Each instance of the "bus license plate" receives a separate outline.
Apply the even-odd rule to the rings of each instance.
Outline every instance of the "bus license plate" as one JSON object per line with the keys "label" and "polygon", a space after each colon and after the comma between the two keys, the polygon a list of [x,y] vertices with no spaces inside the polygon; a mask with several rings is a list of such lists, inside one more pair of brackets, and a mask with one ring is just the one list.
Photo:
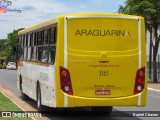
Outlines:
{"label": "bus license plate", "polygon": [[96,90],[95,93],[97,95],[110,95],[111,94],[110,90]]}

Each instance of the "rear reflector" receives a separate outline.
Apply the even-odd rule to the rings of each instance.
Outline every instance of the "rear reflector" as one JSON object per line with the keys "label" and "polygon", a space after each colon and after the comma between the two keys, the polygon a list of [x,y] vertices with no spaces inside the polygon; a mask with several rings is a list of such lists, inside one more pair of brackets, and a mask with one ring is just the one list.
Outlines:
{"label": "rear reflector", "polygon": [[138,69],[136,75],[135,84],[134,89],[134,93],[132,94],[137,94],[143,91],[145,83],[145,67],[141,67],[143,68]]}
{"label": "rear reflector", "polygon": [[60,66],[60,78],[61,90],[65,93],[70,94],[68,95],[73,95],[73,93],[71,81],[70,75],[69,71],[65,68]]}

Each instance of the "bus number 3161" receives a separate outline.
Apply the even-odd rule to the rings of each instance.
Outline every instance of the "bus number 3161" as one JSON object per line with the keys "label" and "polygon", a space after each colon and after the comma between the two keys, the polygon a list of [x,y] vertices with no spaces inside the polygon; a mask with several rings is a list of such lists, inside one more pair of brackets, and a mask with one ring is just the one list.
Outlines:
{"label": "bus number 3161", "polygon": [[103,70],[99,70],[99,76],[108,76],[108,71]]}

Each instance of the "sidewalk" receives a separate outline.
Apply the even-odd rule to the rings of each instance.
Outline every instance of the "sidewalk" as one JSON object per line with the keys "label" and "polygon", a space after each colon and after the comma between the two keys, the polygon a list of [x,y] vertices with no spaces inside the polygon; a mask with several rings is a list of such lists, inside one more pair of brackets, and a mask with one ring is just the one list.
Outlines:
{"label": "sidewalk", "polygon": [[[16,105],[23,111],[26,111],[37,112],[37,109],[36,109],[24,101],[19,97],[15,96],[15,94],[11,92],[11,91],[7,89],[3,86],[0,85],[0,93],[1,93],[8,98]],[[46,117],[36,117],[34,118],[32,117],[33,120],[48,120],[48,118]]]}
{"label": "sidewalk", "polygon": [[155,89],[160,90],[160,82],[158,83],[154,83],[150,81],[148,83],[148,88],[152,88]]}

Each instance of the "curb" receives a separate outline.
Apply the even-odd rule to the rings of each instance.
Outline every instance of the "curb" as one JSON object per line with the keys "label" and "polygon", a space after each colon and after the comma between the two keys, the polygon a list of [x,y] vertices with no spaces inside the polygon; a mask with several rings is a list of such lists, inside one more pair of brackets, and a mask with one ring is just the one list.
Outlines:
{"label": "curb", "polygon": [[[32,111],[37,112],[37,110],[30,105],[28,104],[20,98],[14,95],[16,94],[13,93],[9,90],[0,85],[0,92],[9,99],[23,111],[25,112],[28,111]],[[36,120],[48,120],[47,117],[31,117],[31,119]]]}

